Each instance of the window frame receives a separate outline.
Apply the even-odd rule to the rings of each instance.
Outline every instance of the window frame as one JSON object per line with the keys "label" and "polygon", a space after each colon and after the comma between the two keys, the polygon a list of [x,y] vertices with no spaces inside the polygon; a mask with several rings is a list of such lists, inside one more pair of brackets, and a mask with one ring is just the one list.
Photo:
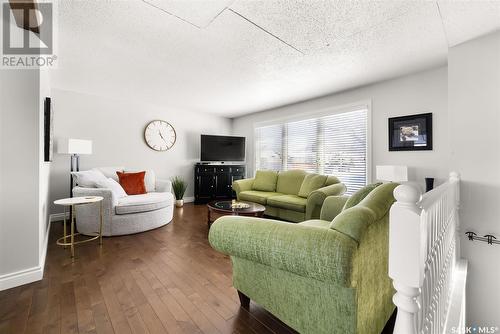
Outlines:
{"label": "window frame", "polygon": [[304,112],[299,114],[295,114],[291,116],[277,117],[266,121],[254,122],[253,127],[253,138],[252,145],[254,146],[253,159],[253,165],[254,175],[257,168],[257,148],[255,147],[256,139],[256,132],[257,128],[274,125],[283,124],[290,122],[301,121],[313,118],[319,118],[335,114],[339,114],[359,110],[363,108],[367,110],[367,131],[366,138],[367,142],[366,153],[366,176],[367,184],[372,183],[372,123],[372,103],[371,99],[369,99],[337,106],[324,108],[308,112]]}

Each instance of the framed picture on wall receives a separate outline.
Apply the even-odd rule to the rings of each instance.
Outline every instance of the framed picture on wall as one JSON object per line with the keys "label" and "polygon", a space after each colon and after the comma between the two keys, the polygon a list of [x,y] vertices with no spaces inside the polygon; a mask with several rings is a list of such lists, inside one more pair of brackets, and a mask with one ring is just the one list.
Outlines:
{"label": "framed picture on wall", "polygon": [[389,122],[388,126],[389,132],[389,151],[406,151],[429,150],[433,150],[432,135],[432,113],[425,113],[423,114],[412,115],[399,117],[389,118]]}
{"label": "framed picture on wall", "polygon": [[53,157],[53,113],[51,103],[51,97],[46,97],[44,101],[44,162],[51,162]]}

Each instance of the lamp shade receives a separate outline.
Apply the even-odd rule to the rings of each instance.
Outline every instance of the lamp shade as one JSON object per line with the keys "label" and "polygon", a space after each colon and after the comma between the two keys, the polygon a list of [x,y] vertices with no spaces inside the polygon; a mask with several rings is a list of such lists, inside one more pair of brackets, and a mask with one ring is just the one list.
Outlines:
{"label": "lamp shade", "polygon": [[407,166],[387,165],[383,165],[379,166],[376,166],[376,178],[381,181],[397,182],[401,182],[408,181],[408,170]]}
{"label": "lamp shade", "polygon": [[92,141],[88,140],[68,138],[61,138],[57,140],[57,152],[60,154],[92,154]]}

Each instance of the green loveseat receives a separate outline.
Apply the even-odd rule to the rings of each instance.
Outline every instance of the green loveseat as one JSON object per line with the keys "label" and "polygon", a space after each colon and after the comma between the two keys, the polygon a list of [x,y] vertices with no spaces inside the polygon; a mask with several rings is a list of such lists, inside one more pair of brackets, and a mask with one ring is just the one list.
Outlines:
{"label": "green loveseat", "polygon": [[310,219],[319,218],[322,205],[326,197],[334,195],[342,195],[346,190],[346,186],[335,177],[309,173],[302,170],[293,170],[281,172],[262,170],[256,172],[255,178],[240,180],[234,182],[232,186],[236,193],[238,200],[254,202],[264,205],[266,208],[265,215],[293,222],[299,222]]}
{"label": "green loveseat", "polygon": [[366,186],[351,197],[333,196],[326,199],[319,219],[293,224],[268,219],[230,216],[219,218],[210,228],[209,241],[216,250],[231,256],[233,268],[233,285],[238,291],[243,307],[249,307],[249,298],[261,305],[288,325],[304,334],[338,333],[379,334],[395,309],[391,299],[394,293],[388,274],[388,245],[389,209],[394,201],[393,191],[397,183]]}

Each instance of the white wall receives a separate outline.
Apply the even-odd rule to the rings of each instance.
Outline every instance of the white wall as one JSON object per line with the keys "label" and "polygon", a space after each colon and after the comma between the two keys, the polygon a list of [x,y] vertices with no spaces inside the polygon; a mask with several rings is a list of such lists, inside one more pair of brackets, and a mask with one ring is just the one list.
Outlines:
{"label": "white wall", "polygon": [[[41,279],[43,275],[49,230],[48,193],[50,163],[43,162],[43,148],[44,98],[50,95],[50,80],[48,71],[39,69],[13,69],[9,70],[0,70],[0,290],[6,289]],[[22,30],[11,20],[11,29]]]}
{"label": "white wall", "polygon": [[38,266],[39,216],[38,208],[39,142],[39,113],[39,70],[21,70],[5,71],[0,71],[1,91],[1,150],[1,216],[0,253],[2,257],[0,265],[0,275],[7,274],[29,268]]}
{"label": "white wall", "polygon": [[0,290],[42,279],[48,236],[48,183],[50,164],[43,162],[43,129],[43,98],[50,95],[48,73],[40,70],[1,70],[0,75],[1,96],[0,101],[1,110],[0,125],[0,284]]}
{"label": "white wall", "polygon": [[[80,156],[81,170],[89,169],[98,166],[124,166],[128,168],[153,169],[159,178],[168,178],[177,175],[183,176],[189,184],[185,197],[192,197],[194,189],[194,165],[200,158],[199,146],[200,134],[229,134],[231,130],[231,119],[207,114],[195,113],[149,105],[143,101],[134,101],[132,97],[125,97],[119,100],[67,91],[53,88],[55,137],[69,137],[93,140],[93,154]],[[157,119],[164,120],[172,124],[177,134],[177,140],[173,148],[165,152],[157,152],[149,148],[144,141],[144,129],[149,122]],[[51,175],[51,201],[69,196],[69,156],[55,154]],[[51,213],[62,212],[61,208],[52,206]]]}
{"label": "white wall", "polygon": [[[475,231],[478,235],[493,234],[500,238],[500,137],[498,133],[500,126],[500,32],[470,41],[450,49],[449,56],[449,92],[450,128],[451,166],[460,172],[462,177],[461,194],[461,222],[463,231]],[[469,260],[469,273],[467,287],[468,323],[481,326],[500,326],[500,245],[489,245],[479,242],[469,242],[464,236],[462,243],[462,256]]]}
{"label": "white wall", "polygon": [[[253,147],[254,124],[279,118],[298,115],[362,101],[372,99],[372,175],[375,176],[374,170],[376,165],[385,164],[409,165],[409,178],[423,184],[425,177],[435,177],[437,184],[446,178],[449,170],[446,158],[449,147],[447,117],[447,67],[442,67],[436,69],[383,82],[328,96],[233,119],[233,134],[247,136],[247,158],[249,175],[253,175],[254,162]],[[434,128],[433,136],[434,146],[433,151],[410,152],[388,152],[388,117],[416,114],[432,111]]]}

